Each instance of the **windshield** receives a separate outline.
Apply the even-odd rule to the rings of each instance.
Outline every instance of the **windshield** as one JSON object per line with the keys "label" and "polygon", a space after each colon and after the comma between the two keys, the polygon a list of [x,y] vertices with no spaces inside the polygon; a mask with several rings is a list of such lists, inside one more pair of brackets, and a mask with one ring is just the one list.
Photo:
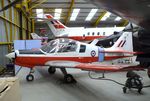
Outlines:
{"label": "windshield", "polygon": [[60,39],[59,48],[58,47],[58,52],[71,52],[76,51],[77,46],[76,41],[68,39],[63,40],[65,39]]}
{"label": "windshield", "polygon": [[63,38],[59,39],[58,39],[50,41],[50,42],[42,47],[41,50],[47,53],[53,53],[57,51],[58,53],[67,52],[71,52],[76,51],[77,47],[77,45],[76,41],[70,39],[66,39]]}
{"label": "windshield", "polygon": [[54,53],[56,51],[57,43],[58,43],[57,40],[53,40],[51,41],[42,47],[41,50],[47,53]]}

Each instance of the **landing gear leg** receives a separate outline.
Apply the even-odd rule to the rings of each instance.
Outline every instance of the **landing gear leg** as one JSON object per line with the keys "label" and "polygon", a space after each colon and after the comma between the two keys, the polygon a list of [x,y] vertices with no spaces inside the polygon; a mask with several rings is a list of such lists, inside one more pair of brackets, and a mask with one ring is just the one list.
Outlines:
{"label": "landing gear leg", "polygon": [[71,74],[67,74],[67,72],[65,68],[62,68],[60,69],[64,75],[64,81],[67,83],[76,83],[76,81]]}
{"label": "landing gear leg", "polygon": [[33,81],[34,80],[34,76],[31,74],[35,72],[34,71],[33,68],[31,68],[29,73],[26,77],[26,80],[29,81]]}

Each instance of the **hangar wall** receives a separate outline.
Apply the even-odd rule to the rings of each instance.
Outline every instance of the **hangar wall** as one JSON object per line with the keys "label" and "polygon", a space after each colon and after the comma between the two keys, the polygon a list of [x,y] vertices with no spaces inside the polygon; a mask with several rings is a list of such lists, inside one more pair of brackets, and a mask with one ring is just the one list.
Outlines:
{"label": "hangar wall", "polygon": [[[11,53],[13,42],[13,40],[26,39],[30,39],[30,34],[28,33],[31,33],[31,23],[30,19],[26,16],[25,17],[25,13],[23,13],[23,10],[19,10],[16,6],[14,7],[12,7],[4,11],[0,12],[0,54],[1,52],[0,57],[0,66],[4,66],[8,60],[6,62],[5,54],[9,53],[10,51]],[[10,3],[11,3],[11,0],[1,0],[0,3],[0,9],[4,7]]]}

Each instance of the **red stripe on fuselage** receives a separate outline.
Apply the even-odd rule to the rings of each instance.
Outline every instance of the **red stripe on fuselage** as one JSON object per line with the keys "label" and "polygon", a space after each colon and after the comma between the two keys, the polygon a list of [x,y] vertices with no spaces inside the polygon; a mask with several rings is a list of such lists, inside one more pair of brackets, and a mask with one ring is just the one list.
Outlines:
{"label": "red stripe on fuselage", "polygon": [[66,28],[62,25],[55,25],[53,26],[57,29],[59,29]]}
{"label": "red stripe on fuselage", "polygon": [[[86,37],[80,36],[70,36],[66,37],[68,38],[80,41],[91,41],[98,38],[105,38],[107,36],[84,36]],[[65,37],[56,37],[59,38],[67,38]]]}
{"label": "red stripe on fuselage", "polygon": [[[17,56],[17,58],[15,60],[15,64],[17,65],[31,68],[35,66],[44,66],[46,62],[51,61],[62,61],[60,60],[65,61],[72,61],[84,63],[98,62],[98,57],[36,57],[32,56],[34,57],[29,56],[31,57],[25,56],[27,57],[23,56]],[[105,60],[111,60],[121,58],[130,57],[128,56],[107,56],[106,55]]]}
{"label": "red stripe on fuselage", "polygon": [[74,61],[84,63],[94,62],[98,61],[98,57],[33,57],[35,56],[31,57],[25,56],[27,57],[22,56],[18,56],[15,60],[15,64],[18,65],[28,67],[38,66],[42,66],[45,65],[46,62],[51,61],[58,61],[56,60],[61,61],[61,60],[64,61]]}

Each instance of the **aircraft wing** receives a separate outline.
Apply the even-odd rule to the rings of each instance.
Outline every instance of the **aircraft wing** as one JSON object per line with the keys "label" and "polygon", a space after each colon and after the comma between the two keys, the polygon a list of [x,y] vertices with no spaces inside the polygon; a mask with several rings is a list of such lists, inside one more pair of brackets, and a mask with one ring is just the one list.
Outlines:
{"label": "aircraft wing", "polygon": [[53,66],[59,68],[72,68],[84,70],[91,71],[107,71],[112,72],[121,71],[136,70],[143,70],[144,68],[138,65],[115,65],[109,64],[105,65],[107,64],[95,63],[82,63],[70,61],[50,61],[46,63],[46,65],[51,66]]}
{"label": "aircraft wing", "polygon": [[83,70],[96,71],[107,71],[112,72],[121,71],[136,70],[143,70],[144,68],[138,65],[133,65],[135,66],[131,65],[114,65],[108,64],[110,65],[98,64],[85,64],[83,63],[78,65],[75,67]]}

